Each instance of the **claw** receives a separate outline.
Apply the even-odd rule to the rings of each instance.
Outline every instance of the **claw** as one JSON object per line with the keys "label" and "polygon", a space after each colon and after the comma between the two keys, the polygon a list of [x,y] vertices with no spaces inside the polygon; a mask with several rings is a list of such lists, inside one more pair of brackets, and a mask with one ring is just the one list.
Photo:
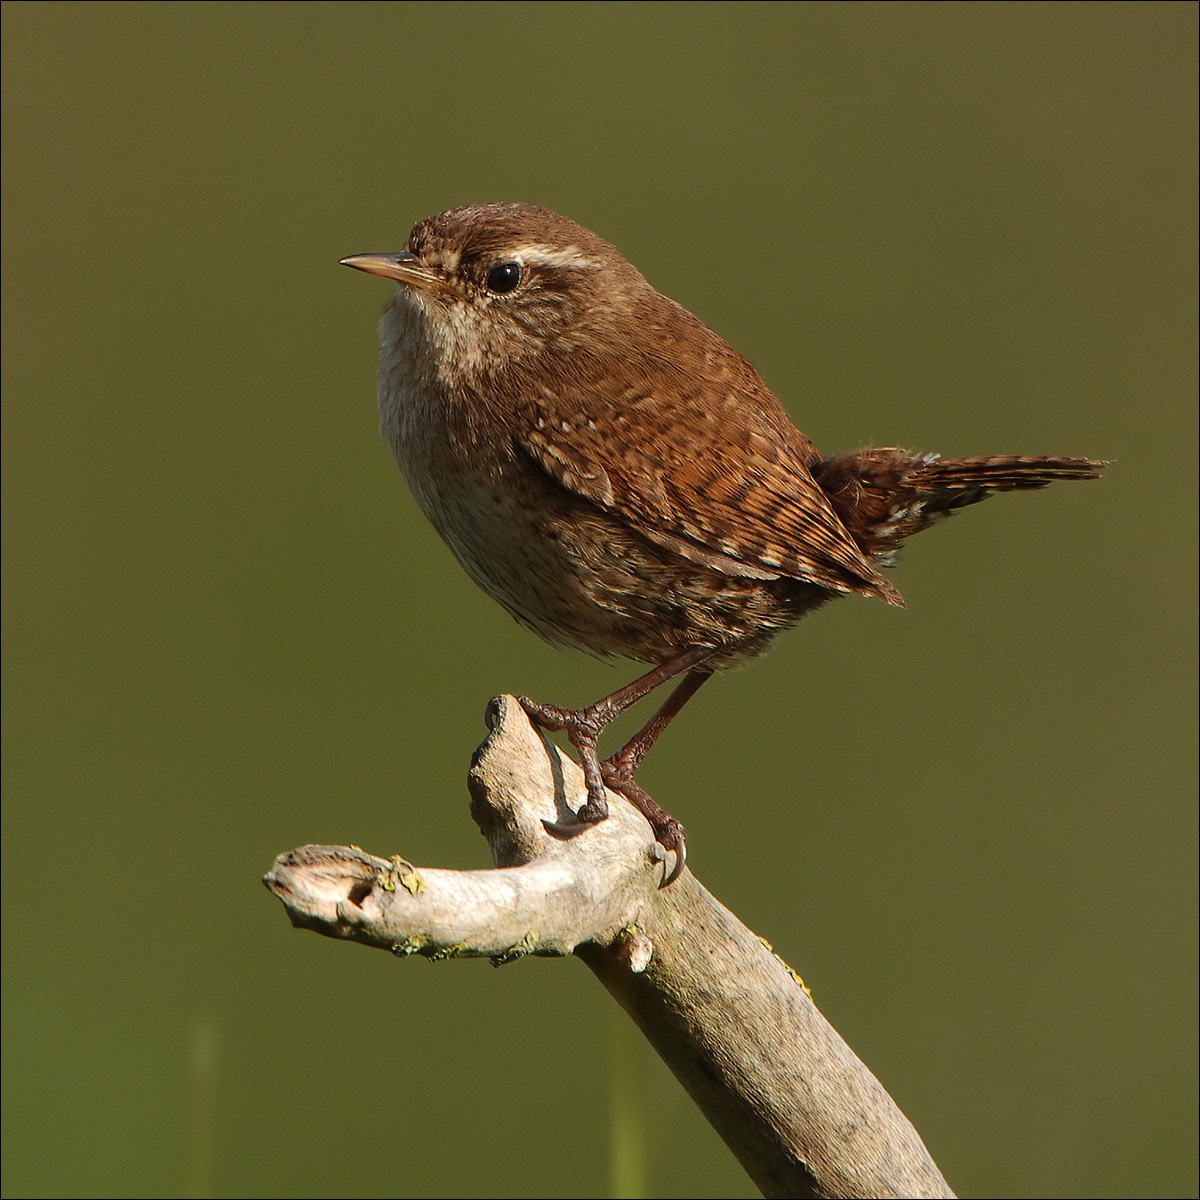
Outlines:
{"label": "claw", "polygon": [[606,819],[608,815],[608,807],[606,799],[598,805],[589,800],[582,805],[573,815],[574,819],[559,821],[543,820],[543,825],[547,831],[557,838],[568,839],[574,837]]}
{"label": "claw", "polygon": [[686,842],[683,832],[682,827],[678,827],[674,846],[663,846],[669,852],[673,851],[675,856],[675,865],[665,876],[660,886],[660,890],[667,888],[678,879],[685,869],[687,860]]}
{"label": "claw", "polygon": [[663,880],[660,889],[671,885],[682,873],[686,865],[686,844],[684,827],[658,804],[634,781],[631,770],[618,753],[600,764],[604,781],[609,788],[623,796],[635,806],[649,822],[654,832],[656,840],[666,851],[675,854],[675,864]]}
{"label": "claw", "polygon": [[551,821],[544,818],[542,822],[544,829],[554,837],[565,840],[575,837],[592,827],[588,822]]}
{"label": "claw", "polygon": [[[677,880],[686,868],[687,858],[686,842],[681,825],[667,831],[656,831],[656,840],[663,848],[664,853],[674,855],[674,864],[664,877],[659,886],[660,891],[669,886]],[[582,834],[605,817],[581,820],[577,818],[589,807],[586,805],[577,812],[575,821],[555,821],[543,820],[542,825],[550,835],[558,839],[567,840]]]}

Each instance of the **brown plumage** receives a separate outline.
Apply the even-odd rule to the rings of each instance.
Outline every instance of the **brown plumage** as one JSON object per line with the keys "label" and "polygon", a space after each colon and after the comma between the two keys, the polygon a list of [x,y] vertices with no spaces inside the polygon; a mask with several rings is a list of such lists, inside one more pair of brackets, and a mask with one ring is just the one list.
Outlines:
{"label": "brown plumage", "polygon": [[[590,792],[579,822],[603,819],[606,784],[638,803],[677,860],[667,882],[683,870],[683,830],[636,785],[632,774],[662,729],[713,670],[747,660],[807,612],[840,594],[858,593],[900,606],[901,594],[881,575],[904,537],[991,493],[1098,476],[1103,464],[1088,459],[999,457],[946,460],[887,447],[825,459],[791,421],[753,366],[687,310],[657,292],[611,245],[565,217],[534,206],[509,204],[450,209],[416,225],[403,252],[352,256],[343,262],[399,284],[381,322],[379,398],[382,429],[421,507],[472,577],[524,624],[552,642],[656,665],[643,679],[582,710],[523,702],[530,715],[547,729],[564,729],[581,754]],[[685,679],[641,733],[608,760],[598,759],[597,736],[615,715],[679,673]]]}
{"label": "brown plumage", "polygon": [[1095,479],[1104,465],[1088,459],[1054,457],[1002,456],[944,459],[934,454],[915,455],[898,448],[865,449],[824,460],[814,468],[814,478],[829,496],[841,520],[856,543],[879,565],[892,565],[901,540],[932,525],[937,520],[996,492],[1037,489],[1059,480]]}

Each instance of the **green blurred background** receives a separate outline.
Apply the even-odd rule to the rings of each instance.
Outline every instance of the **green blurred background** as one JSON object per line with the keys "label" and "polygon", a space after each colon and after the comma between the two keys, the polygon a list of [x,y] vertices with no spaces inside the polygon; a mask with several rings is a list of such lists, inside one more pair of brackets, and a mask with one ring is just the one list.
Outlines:
{"label": "green blurred background", "polygon": [[4,445],[5,639],[3,1189],[7,1196],[590,1196],[611,1193],[613,1094],[651,1125],[644,1184],[652,1195],[753,1195],[733,1159],[578,962],[406,964],[294,931],[258,881],[276,853],[309,841],[353,842],[430,865],[486,865],[462,784],[487,698],[504,690],[581,703],[628,680],[633,669],[564,656],[520,629],[468,581],[418,514],[374,427],[375,322],[388,288],[335,265],[345,253],[400,248],[414,220],[451,204],[520,198],[558,209],[593,227],[755,361],[806,433],[830,451],[872,442],[953,453],[1082,453],[1118,460],[1103,482],[996,500],[915,541],[895,575],[909,609],[845,600],[794,632],[766,659],[707,688],[646,765],[648,788],[687,823],[695,873],[804,974],[823,1010],[909,1113],[952,1185],[971,1196],[1194,1196],[1195,5],[1189,4],[86,4],[4,6]]}

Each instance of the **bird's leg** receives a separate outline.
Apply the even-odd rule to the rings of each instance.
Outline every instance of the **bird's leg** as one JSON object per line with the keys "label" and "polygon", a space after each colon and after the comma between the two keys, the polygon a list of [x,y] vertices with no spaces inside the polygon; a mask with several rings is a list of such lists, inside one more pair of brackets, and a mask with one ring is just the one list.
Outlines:
{"label": "bird's leg", "polygon": [[618,791],[616,784],[630,779],[648,752],[668,725],[697,691],[712,675],[711,670],[695,669],[690,672],[677,686],[659,709],[642,728],[622,748],[602,762],[601,766],[606,784]]}
{"label": "bird's leg", "polygon": [[659,806],[634,780],[634,773],[647,753],[670,722],[711,675],[710,670],[694,669],[678,684],[655,714],[621,749],[599,764],[606,786],[625,797],[638,808],[652,825],[657,841],[676,855],[675,865],[662,884],[665,888],[682,873],[686,863],[686,845],[684,829],[680,822]]}
{"label": "bird's leg", "polygon": [[[574,814],[578,826],[604,821],[609,812],[605,792],[606,783],[629,800],[649,819],[658,841],[676,855],[676,865],[664,883],[664,887],[681,874],[686,858],[683,826],[660,807],[632,779],[635,770],[663,730],[711,673],[696,669],[716,651],[714,647],[699,647],[683,652],[628,685],[593,704],[577,710],[535,702],[524,696],[518,701],[535,725],[552,732],[563,731],[578,751],[587,784],[588,800]],[[597,748],[599,737],[607,725],[662,684],[684,672],[690,672],[653,717],[618,753],[601,762]]]}

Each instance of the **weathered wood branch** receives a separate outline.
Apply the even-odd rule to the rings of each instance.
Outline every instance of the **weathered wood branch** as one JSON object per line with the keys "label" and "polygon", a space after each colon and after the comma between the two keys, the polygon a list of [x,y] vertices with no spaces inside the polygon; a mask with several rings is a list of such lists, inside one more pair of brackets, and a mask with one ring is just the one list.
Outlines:
{"label": "weathered wood branch", "polygon": [[823,1016],[790,968],[687,872],[672,886],[660,889],[667,863],[644,818],[619,797],[612,797],[610,819],[573,837],[552,832],[545,823],[567,823],[586,795],[580,770],[539,733],[510,696],[489,706],[490,734],[476,754],[469,776],[472,815],[489,841],[497,870],[462,871],[417,868],[399,858],[381,859],[355,848],[307,846],[280,856],[263,882],[282,900],[294,925],[392,951],[436,958],[482,956],[503,963],[527,954],[579,956],[627,1010],[765,1195],[799,1197],[944,1197],[953,1196],[913,1127]]}

